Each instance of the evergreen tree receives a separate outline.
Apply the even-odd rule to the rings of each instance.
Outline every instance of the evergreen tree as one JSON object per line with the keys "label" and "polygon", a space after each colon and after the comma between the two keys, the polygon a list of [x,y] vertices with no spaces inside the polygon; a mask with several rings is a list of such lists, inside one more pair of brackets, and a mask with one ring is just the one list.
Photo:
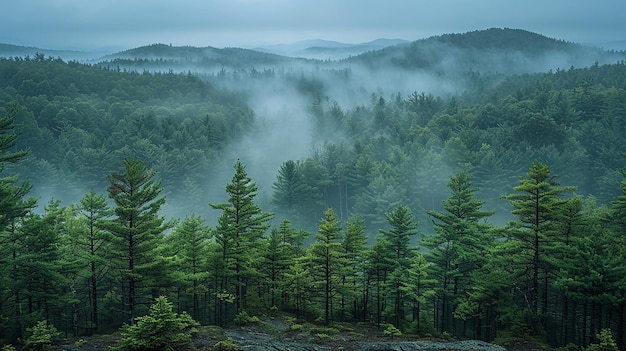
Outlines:
{"label": "evergreen tree", "polygon": [[336,294],[340,284],[341,270],[345,263],[345,257],[341,249],[341,241],[340,243],[342,229],[334,211],[329,208],[324,214],[319,226],[318,232],[315,237],[315,241],[311,246],[309,253],[311,275],[314,277],[321,296],[324,310],[324,321],[325,325],[329,325],[332,319],[333,307],[333,300]]}
{"label": "evergreen tree", "polygon": [[[254,262],[261,252],[264,234],[270,226],[269,223],[274,215],[263,211],[254,201],[257,194],[257,186],[248,176],[242,163],[238,159],[234,167],[235,173],[230,183],[226,185],[226,191],[229,196],[228,202],[221,204],[211,204],[212,208],[222,210],[215,232],[216,238],[222,249],[224,263],[232,262],[232,266],[228,265],[223,268],[232,272],[224,272],[224,278],[231,276],[234,287],[234,293],[237,313],[245,310],[248,287],[259,275],[257,267]],[[230,287],[225,283],[223,289],[227,289]]]}
{"label": "evergreen tree", "polygon": [[17,107],[13,106],[9,109],[7,116],[0,118],[0,234],[15,219],[25,215],[29,210],[35,206],[35,199],[24,200],[24,196],[30,191],[31,185],[25,182],[19,183],[17,176],[4,176],[2,173],[5,167],[5,163],[17,163],[27,155],[27,151],[12,151],[17,139],[18,135],[13,132],[14,117],[17,112]]}
{"label": "evergreen tree", "polygon": [[11,340],[23,336],[23,326],[20,318],[22,301],[21,290],[21,281],[17,279],[18,263],[18,256],[25,250],[24,239],[17,229],[19,219],[25,216],[37,204],[35,199],[24,199],[32,186],[24,181],[20,183],[17,176],[8,176],[4,174],[6,163],[15,163],[21,160],[28,153],[24,151],[13,151],[17,138],[17,134],[13,132],[14,118],[17,112],[17,106],[10,106],[6,116],[0,118],[0,269],[0,297],[0,319],[11,317],[16,322],[6,328],[0,323],[0,334],[6,335],[6,339]]}
{"label": "evergreen tree", "polygon": [[278,172],[277,178],[272,187],[274,191],[272,195],[272,204],[277,207],[286,218],[290,218],[295,221],[302,216],[302,211],[308,190],[305,182],[301,173],[301,163],[289,160],[282,164]]}
{"label": "evergreen tree", "polygon": [[[203,224],[205,219],[192,213],[176,226],[171,234],[167,238],[170,252],[168,254],[173,260],[172,265],[175,270],[178,292],[182,291],[186,295],[191,295],[191,315],[195,321],[202,321],[200,302],[200,298],[206,290],[204,283],[209,276],[207,269],[208,242],[211,234],[209,227]],[[186,306],[182,304],[179,297],[179,310],[181,309],[181,305]]]}
{"label": "evergreen tree", "polygon": [[304,251],[302,247],[303,239],[308,233],[294,229],[288,220],[283,220],[278,228],[273,228],[271,231],[264,248],[260,266],[268,281],[270,293],[270,306],[277,306],[278,301],[277,297],[281,297],[281,303],[286,303],[291,294],[287,286],[285,276],[290,267],[294,265],[297,258],[302,256]]}
{"label": "evergreen tree", "polygon": [[[359,297],[359,284],[363,287],[361,273],[364,267],[365,261],[365,246],[367,239],[364,233],[365,229],[364,220],[360,217],[354,217],[347,221],[345,235],[342,241],[342,250],[345,255],[346,263],[343,272],[342,279],[341,304],[342,318],[344,318],[346,304],[351,305],[352,309],[351,314],[353,319],[360,319],[359,301],[362,306],[364,303],[364,290]],[[345,299],[352,299],[351,304]]]}
{"label": "evergreen tree", "polygon": [[378,235],[374,244],[366,252],[367,261],[365,267],[366,281],[365,286],[364,311],[368,311],[367,304],[370,299],[370,297],[376,301],[375,305],[376,309],[373,315],[370,314],[370,322],[380,325],[383,321],[383,311],[385,307],[385,289],[387,285],[387,277],[392,268],[389,261],[387,249],[388,245],[382,235]]}
{"label": "evergreen tree", "polygon": [[389,316],[395,326],[400,327],[405,317],[404,305],[405,301],[402,286],[408,279],[408,272],[414,253],[410,246],[410,241],[412,236],[417,234],[417,226],[408,207],[400,205],[387,215],[387,219],[390,229],[379,231],[385,239],[385,245],[386,259],[389,263],[389,269],[387,280],[387,287],[388,297],[391,301],[389,308]]}
{"label": "evergreen tree", "polygon": [[435,288],[436,279],[429,277],[430,273],[432,270],[432,264],[427,261],[424,255],[418,252],[413,257],[411,260],[411,265],[408,271],[408,279],[402,283],[401,289],[412,302],[413,311],[412,320],[416,323],[415,328],[416,333],[421,333],[423,328],[422,321],[422,311],[424,303],[433,296],[435,295]]}
{"label": "evergreen tree", "polygon": [[89,269],[88,277],[90,289],[89,299],[90,313],[90,321],[92,324],[93,331],[97,331],[99,323],[99,312],[98,302],[100,298],[99,293],[99,283],[110,268],[109,259],[109,254],[111,238],[109,233],[101,229],[105,222],[113,214],[106,201],[105,196],[96,194],[96,192],[92,190],[80,200],[80,204],[77,209],[83,216],[86,221],[86,226],[82,227],[82,232],[78,232],[73,238],[74,244],[80,248],[76,253]]}
{"label": "evergreen tree", "polygon": [[549,264],[549,252],[550,248],[558,238],[560,221],[562,216],[561,211],[566,201],[559,197],[566,192],[573,190],[573,187],[560,187],[546,164],[534,162],[526,176],[520,179],[518,186],[514,187],[516,193],[504,196],[502,198],[509,200],[513,208],[512,214],[516,216],[519,220],[508,225],[509,235],[513,251],[511,253],[515,258],[521,272],[530,272],[528,277],[518,277],[518,279],[527,279],[529,292],[527,298],[529,302],[530,311],[536,315],[540,313],[540,289],[543,289],[542,312],[546,313],[547,303],[547,284],[551,268]]}
{"label": "evergreen tree", "polygon": [[160,196],[162,189],[159,183],[154,180],[155,172],[147,168],[144,163],[136,159],[125,159],[124,164],[124,173],[112,173],[108,178],[110,185],[108,189],[109,196],[115,203],[113,219],[106,222],[105,227],[113,236],[113,249],[121,275],[121,285],[125,289],[124,300],[124,310],[130,324],[134,324],[134,319],[137,315],[137,307],[146,301],[145,289],[150,289],[150,298],[153,294],[156,286],[155,278],[159,273],[155,271],[162,268],[157,267],[159,257],[157,250],[164,236],[164,231],[172,224],[165,221],[163,217],[159,217],[159,212],[165,203],[165,197]]}
{"label": "evergreen tree", "polygon": [[479,210],[485,202],[475,199],[474,194],[477,190],[472,187],[472,179],[468,173],[461,172],[451,177],[447,185],[452,193],[448,199],[443,202],[444,212],[428,211],[429,215],[434,218],[433,225],[435,234],[424,239],[421,243],[430,250],[427,255],[428,260],[434,264],[433,273],[440,284],[437,290],[437,295],[440,302],[438,324],[440,331],[454,331],[454,324],[451,319],[459,297],[465,296],[469,283],[469,273],[473,270],[479,268],[482,264],[485,245],[492,239],[488,236],[489,228],[479,221],[490,216],[494,213]]}
{"label": "evergreen tree", "polygon": [[18,268],[17,277],[21,282],[25,304],[19,307],[25,311],[30,325],[37,320],[45,319],[51,323],[61,323],[64,316],[62,312],[66,298],[66,282],[60,268],[62,258],[60,254],[61,236],[65,231],[63,211],[58,200],[51,200],[44,208],[44,214],[30,213],[24,217],[20,224],[19,230],[24,237],[23,241],[25,250],[17,259],[15,263]]}

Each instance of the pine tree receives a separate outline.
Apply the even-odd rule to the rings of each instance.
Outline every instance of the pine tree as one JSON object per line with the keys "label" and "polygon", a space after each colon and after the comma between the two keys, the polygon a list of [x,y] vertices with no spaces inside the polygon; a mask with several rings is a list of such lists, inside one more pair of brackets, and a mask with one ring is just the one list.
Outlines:
{"label": "pine tree", "polygon": [[370,316],[370,322],[380,325],[383,320],[383,312],[385,305],[384,297],[388,274],[392,268],[387,249],[388,245],[382,235],[378,235],[374,244],[366,252],[366,264],[364,269],[366,276],[364,306],[364,313],[368,311],[367,307],[370,297],[376,301],[376,309],[374,314]]}
{"label": "pine tree", "polygon": [[413,306],[413,314],[412,319],[416,324],[415,332],[419,334],[422,330],[422,326],[421,322],[422,318],[422,308],[424,303],[430,298],[435,295],[435,287],[436,279],[429,277],[433,265],[427,261],[424,255],[418,252],[413,257],[411,261],[411,265],[408,271],[408,279],[402,283],[402,287],[401,288],[407,297],[411,299]]}
{"label": "pine tree", "polygon": [[386,260],[389,262],[390,268],[387,279],[387,285],[388,297],[392,301],[389,314],[395,326],[398,328],[405,317],[404,304],[405,300],[402,288],[403,283],[407,282],[408,276],[408,272],[411,260],[414,253],[410,246],[410,241],[412,236],[417,234],[417,226],[408,207],[400,205],[387,215],[387,219],[390,229],[379,231],[385,239]]}
{"label": "pine tree", "polygon": [[333,305],[333,300],[340,284],[341,270],[345,263],[345,259],[341,249],[341,235],[342,229],[333,209],[329,209],[324,212],[324,217],[321,219],[318,231],[315,237],[315,241],[311,246],[309,253],[311,274],[314,278],[321,293],[322,302],[324,310],[324,321],[325,325],[329,325],[332,319]]}
{"label": "pine tree", "polygon": [[19,267],[18,258],[25,250],[24,238],[18,230],[18,221],[25,216],[37,204],[34,198],[24,199],[31,188],[30,183],[20,182],[17,176],[6,176],[4,172],[5,164],[18,162],[28,153],[24,151],[12,151],[15,145],[18,136],[13,131],[14,118],[17,113],[17,107],[11,105],[6,116],[0,119],[0,268],[0,286],[4,287],[0,292],[0,317],[12,317],[16,322],[8,329],[0,332],[9,340],[23,336],[23,328],[20,317],[23,296],[20,295],[22,281],[16,278]]}
{"label": "pine tree", "polygon": [[60,201],[52,199],[44,208],[44,214],[30,213],[21,220],[19,230],[24,237],[23,241],[25,250],[16,262],[19,272],[18,276],[24,289],[23,294],[26,302],[25,306],[21,306],[30,317],[43,318],[51,323],[60,321],[66,291],[64,289],[66,281],[61,273],[60,237],[65,231],[64,217],[62,214],[63,210],[60,206]]}
{"label": "pine tree", "polygon": [[306,195],[310,191],[303,178],[301,171],[302,165],[298,162],[289,160],[282,164],[278,172],[277,178],[272,187],[274,191],[272,195],[272,204],[280,210],[283,215],[293,220],[298,220],[302,215],[302,210],[304,207],[304,202],[307,200]]}
{"label": "pine tree", "polygon": [[[365,261],[365,245],[367,241],[367,237],[364,233],[365,229],[365,225],[364,220],[360,217],[355,217],[348,220],[346,227],[345,235],[342,241],[342,249],[345,256],[346,262],[342,275],[342,298],[341,302],[342,316],[345,312],[346,298],[352,299],[352,318],[357,319],[359,315],[359,294],[358,289],[361,278],[361,274]],[[365,303],[361,299],[361,304]]]}
{"label": "pine tree", "polygon": [[488,227],[479,221],[490,216],[494,213],[479,210],[485,202],[475,199],[474,194],[477,190],[472,187],[472,179],[468,173],[461,172],[451,177],[448,183],[451,193],[450,197],[443,202],[444,212],[428,211],[429,215],[434,218],[433,225],[435,234],[424,239],[421,243],[430,250],[427,255],[428,260],[434,264],[433,273],[441,285],[437,289],[438,298],[441,302],[440,307],[439,327],[440,331],[453,330],[452,315],[456,307],[456,299],[465,295],[468,288],[469,272],[481,266],[486,245],[490,239],[488,235],[489,231]]}
{"label": "pine tree", "polygon": [[4,167],[5,163],[17,163],[27,155],[27,151],[10,151],[14,146],[18,137],[17,134],[12,132],[15,114],[17,113],[17,107],[14,106],[9,109],[7,116],[0,118],[0,233],[15,219],[25,215],[31,209],[35,206],[35,199],[24,200],[24,198],[32,186],[25,182],[19,183],[17,176],[3,176]]}
{"label": "pine tree", "polygon": [[93,331],[97,331],[99,323],[98,311],[99,291],[98,285],[101,280],[110,267],[108,254],[109,254],[111,238],[109,233],[105,231],[101,228],[106,220],[111,216],[112,212],[106,202],[105,196],[96,194],[96,192],[92,190],[80,200],[80,204],[77,209],[82,215],[86,221],[86,226],[82,227],[83,231],[74,236],[74,244],[80,248],[76,253],[89,268],[88,278],[90,289],[89,302],[92,327]]}
{"label": "pine tree", "polygon": [[[218,225],[215,230],[216,239],[221,246],[224,262],[232,262],[232,267],[228,263],[224,268],[231,271],[223,274],[224,280],[232,276],[232,281],[228,282],[234,285],[234,294],[237,314],[246,309],[246,300],[249,284],[259,276],[257,268],[254,263],[260,252],[265,231],[270,227],[269,223],[274,215],[263,211],[254,201],[257,194],[257,186],[248,176],[242,163],[238,159],[234,167],[235,173],[230,183],[226,185],[226,191],[229,196],[228,203],[210,205],[214,208],[223,211],[218,220]],[[230,288],[226,282],[222,288],[226,290]]]}
{"label": "pine tree", "polygon": [[[542,309],[545,314],[546,305],[547,285],[549,271],[548,260],[549,247],[558,239],[554,238],[558,233],[559,223],[561,216],[560,211],[566,201],[559,197],[566,192],[573,190],[573,187],[560,187],[546,164],[535,162],[530,168],[526,176],[520,179],[520,184],[513,189],[517,192],[502,197],[509,200],[513,208],[512,214],[516,216],[518,220],[508,225],[510,238],[515,244],[511,253],[518,261],[521,266],[521,272],[529,270],[528,286],[529,296],[527,296],[531,312],[539,315],[540,289],[543,288],[543,300]],[[544,287],[540,286],[543,277]]]}
{"label": "pine tree", "polygon": [[183,291],[185,295],[191,295],[192,302],[191,309],[193,319],[197,321],[201,320],[200,296],[205,292],[204,282],[209,276],[206,259],[208,252],[209,239],[211,234],[209,227],[205,225],[203,218],[191,213],[182,222],[178,224],[167,238],[169,252],[168,256],[172,257],[173,261],[172,265],[175,270],[178,290]]}
{"label": "pine tree", "polygon": [[154,296],[155,278],[158,274],[155,270],[159,262],[157,250],[164,236],[164,231],[172,225],[159,216],[159,212],[165,203],[165,197],[160,196],[162,189],[159,183],[154,180],[155,171],[150,170],[138,159],[128,159],[123,162],[125,169],[123,173],[113,173],[108,178],[110,185],[108,189],[109,197],[115,202],[114,213],[115,217],[111,220],[106,222],[105,227],[113,236],[114,251],[122,279],[121,283],[125,290],[125,299],[124,307],[129,323],[133,325],[137,312],[137,308],[142,302],[146,302],[143,289],[150,289]]}
{"label": "pine tree", "polygon": [[263,254],[260,266],[261,266],[269,285],[270,297],[270,306],[277,306],[278,297],[282,298],[282,303],[285,303],[290,294],[287,288],[285,275],[289,268],[295,264],[297,258],[302,256],[304,251],[302,247],[304,237],[309,235],[308,233],[294,229],[288,220],[283,220],[278,228],[272,229],[263,250]]}

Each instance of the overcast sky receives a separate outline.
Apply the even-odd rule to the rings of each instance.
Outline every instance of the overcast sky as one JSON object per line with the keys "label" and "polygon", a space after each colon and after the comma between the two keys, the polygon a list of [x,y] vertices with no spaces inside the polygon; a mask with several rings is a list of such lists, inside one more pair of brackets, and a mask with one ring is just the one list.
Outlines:
{"label": "overcast sky", "polygon": [[86,49],[109,48],[123,49],[156,43],[180,45],[225,47],[230,46],[249,47],[292,42],[308,39],[324,39],[352,43],[364,42],[379,38],[395,38],[415,40],[446,33],[459,33],[493,27],[519,28],[539,33],[553,38],[582,43],[596,43],[626,40],[626,0],[620,0],[328,0],[47,0],[0,0],[0,43],[5,43],[51,49]]}

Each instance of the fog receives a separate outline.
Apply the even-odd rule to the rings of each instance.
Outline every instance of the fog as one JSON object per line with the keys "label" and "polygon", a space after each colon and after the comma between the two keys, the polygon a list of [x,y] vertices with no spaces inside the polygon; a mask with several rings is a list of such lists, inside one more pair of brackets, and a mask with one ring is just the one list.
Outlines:
{"label": "fog", "polygon": [[[259,190],[257,201],[265,211],[271,211],[272,185],[282,164],[289,160],[301,161],[316,154],[325,143],[344,143],[350,147],[354,141],[335,126],[320,126],[312,110],[315,103],[326,109],[333,106],[345,112],[361,107],[371,108],[378,97],[390,100],[397,96],[405,100],[413,93],[423,93],[445,99],[476,88],[476,84],[495,85],[511,74],[519,74],[590,66],[597,62],[604,63],[611,60],[602,52],[580,46],[561,50],[544,50],[538,53],[509,48],[503,49],[470,50],[432,40],[423,40],[389,47],[339,59],[318,60],[273,55],[248,50],[159,46],[152,46],[101,57],[96,61],[101,66],[132,71],[191,73],[222,89],[234,92],[245,98],[247,106],[254,111],[255,121],[245,134],[228,145],[206,172],[207,177],[192,202],[187,194],[177,194],[166,188],[163,193],[169,198],[163,211],[168,218],[182,218],[192,212],[202,215],[210,225],[215,225],[219,213],[208,205],[228,201],[224,186],[231,181],[235,161],[240,159]],[[90,190],[64,187],[63,175],[55,174],[49,184],[34,184],[32,195],[39,197],[41,207],[51,198],[62,199],[65,206],[76,202]],[[422,205],[428,209],[439,209],[448,192],[446,185],[448,177],[457,169],[435,169],[409,181],[423,184],[424,191],[430,194],[430,203]],[[106,191],[106,174],[102,174],[102,183],[89,185],[101,194]],[[167,55],[157,56],[153,50],[167,51]],[[121,171],[121,163],[110,168]],[[43,172],[48,166],[39,162]],[[79,184],[79,180],[72,179],[71,184]]]}

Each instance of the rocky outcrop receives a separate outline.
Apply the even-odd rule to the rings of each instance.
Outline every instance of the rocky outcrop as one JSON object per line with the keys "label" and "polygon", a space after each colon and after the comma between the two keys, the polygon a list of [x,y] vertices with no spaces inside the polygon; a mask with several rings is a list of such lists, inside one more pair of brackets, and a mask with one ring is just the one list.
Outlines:
{"label": "rocky outcrop", "polygon": [[507,351],[503,347],[481,341],[473,340],[465,340],[467,341],[449,342],[415,341],[413,342],[364,342],[360,343],[360,350],[367,351],[449,351]]}
{"label": "rocky outcrop", "polygon": [[471,340],[451,342],[423,341],[364,341],[338,334],[324,340],[317,340],[313,338],[306,340],[299,339],[286,336],[281,327],[274,326],[273,333],[266,328],[255,326],[249,326],[226,330],[225,335],[238,345],[240,350],[251,351],[333,351],[337,350],[344,351],[468,351],[507,351],[503,347],[477,340]]}

